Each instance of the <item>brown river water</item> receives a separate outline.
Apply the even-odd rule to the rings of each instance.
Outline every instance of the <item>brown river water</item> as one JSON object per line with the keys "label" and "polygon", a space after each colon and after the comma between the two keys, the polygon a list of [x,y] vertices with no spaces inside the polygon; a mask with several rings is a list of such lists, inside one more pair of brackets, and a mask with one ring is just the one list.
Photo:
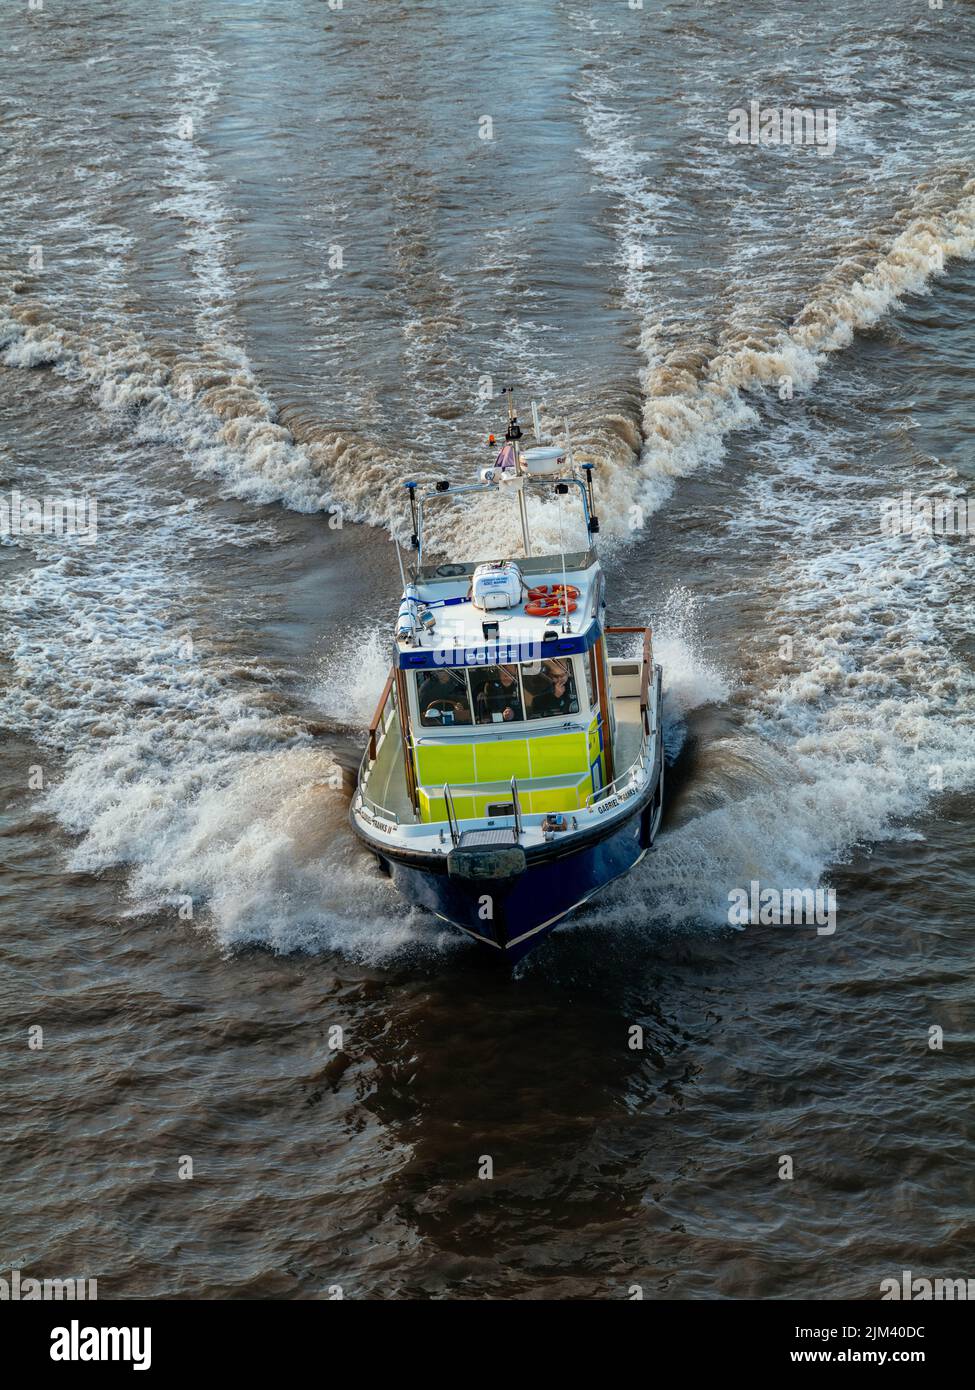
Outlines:
{"label": "brown river water", "polygon": [[[974,1277],[975,887],[975,552],[967,535],[885,534],[885,498],[965,496],[975,474],[972,363],[975,346],[975,3],[910,0],[627,3],[313,0],[85,0],[33,9],[6,5],[0,27],[0,496],[94,498],[96,537],[10,532],[0,537],[0,1041],[0,1273],[94,1277],[103,1297],[523,1299],[876,1298],[889,1276]],[[388,527],[401,525],[401,478],[473,474],[508,382],[572,428],[579,454],[594,461],[612,621],[653,623],[665,683],[669,800],[655,851],[509,975],[437,920],[408,909],[352,839],[348,785],[387,666],[400,585]],[[730,144],[728,113],[753,101],[836,111],[835,148]],[[729,892],[751,884],[836,891],[836,929],[728,924]],[[484,539],[475,519],[444,513],[437,546],[471,556]],[[553,516],[538,508],[536,532],[553,540]]]}

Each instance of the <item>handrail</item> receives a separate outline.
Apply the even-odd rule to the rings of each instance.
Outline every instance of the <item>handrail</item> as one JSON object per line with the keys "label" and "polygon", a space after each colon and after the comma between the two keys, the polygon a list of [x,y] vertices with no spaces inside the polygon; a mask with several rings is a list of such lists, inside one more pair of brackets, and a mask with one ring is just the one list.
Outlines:
{"label": "handrail", "polygon": [[515,825],[516,838],[520,840],[522,833],[522,819],[519,794],[518,790],[516,777],[513,775],[511,779],[511,785],[513,809]]}
{"label": "handrail", "polygon": [[386,705],[392,691],[394,675],[391,670],[379,699],[375,713],[369,727],[369,735],[368,750],[370,761],[375,761],[377,754],[377,732],[383,720]]}
{"label": "handrail", "polygon": [[400,816],[392,809],[382,805],[369,796],[365,789],[368,778],[369,764],[369,752],[367,748],[360,761],[357,783],[356,795],[362,804],[374,812],[398,825]]}
{"label": "handrail", "polygon": [[[399,708],[396,683],[396,669],[392,667],[378,701],[374,715],[368,729],[368,741],[360,763],[357,785],[357,792],[363,804],[382,817],[399,824],[399,815],[389,807],[385,807],[368,795],[366,788],[372,765],[378,757],[380,736],[385,737]],[[412,795],[409,763],[407,759],[406,766],[407,786]]]}
{"label": "handrail", "polygon": [[[485,484],[480,483],[441,487],[438,482],[435,491],[423,493],[417,496],[417,567],[422,566],[424,555],[424,509],[426,504],[435,501],[451,500],[457,496],[474,493],[504,495],[504,489],[510,489],[510,481]],[[532,491],[546,491],[553,483],[562,483],[574,486],[579,489],[587,533],[592,544],[591,516],[586,485],[581,479],[571,476],[533,475],[526,472],[517,474],[515,480],[519,485],[515,492]]]}
{"label": "handrail", "polygon": [[[455,846],[460,842],[461,836],[454,801],[454,790],[465,791],[484,792],[486,784],[459,784],[455,789],[446,781],[443,785],[443,797],[452,841]],[[512,812],[514,819],[515,838],[520,840],[523,833],[523,823],[521,806],[516,777],[512,776],[510,786],[512,797]]]}
{"label": "handrail", "polygon": [[444,782],[443,791],[449,826],[452,843],[455,847],[459,844],[460,836],[456,815],[453,804],[453,800],[449,783]]}
{"label": "handrail", "polygon": [[632,779],[636,771],[645,761],[647,755],[649,740],[645,727],[642,733],[640,748],[636,757],[629,767],[617,776],[613,781],[594,791],[586,798],[585,807],[589,808],[613,793],[618,785]]}

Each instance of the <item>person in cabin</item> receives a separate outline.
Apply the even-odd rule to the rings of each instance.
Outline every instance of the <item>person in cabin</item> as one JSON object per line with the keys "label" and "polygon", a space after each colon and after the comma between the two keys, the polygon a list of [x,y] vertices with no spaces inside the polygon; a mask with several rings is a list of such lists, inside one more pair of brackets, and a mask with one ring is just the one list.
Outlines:
{"label": "person in cabin", "polygon": [[532,694],[530,710],[530,717],[535,718],[550,717],[578,712],[578,705],[570,670],[560,662],[553,661],[545,663],[545,668],[540,676],[533,678],[538,682]]}
{"label": "person in cabin", "polygon": [[547,660],[522,667],[522,683],[528,706],[528,718],[533,717],[536,699],[540,696],[547,695],[551,692],[554,672],[558,664],[552,660]]}
{"label": "person in cabin", "polygon": [[427,675],[420,684],[418,692],[418,703],[423,724],[471,723],[471,714],[463,675],[448,669],[440,668]]}
{"label": "person in cabin", "polygon": [[524,719],[516,667],[500,666],[490,669],[476,699],[477,721],[483,723],[520,720]]}

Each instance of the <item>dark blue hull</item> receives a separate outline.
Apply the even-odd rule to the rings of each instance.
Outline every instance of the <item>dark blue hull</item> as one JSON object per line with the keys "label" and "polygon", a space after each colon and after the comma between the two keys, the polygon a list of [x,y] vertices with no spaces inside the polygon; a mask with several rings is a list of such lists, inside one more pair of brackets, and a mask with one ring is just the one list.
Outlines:
{"label": "dark blue hull", "polygon": [[628,872],[649,850],[661,815],[662,771],[652,795],[634,806],[632,812],[603,833],[574,846],[571,840],[565,848],[553,843],[528,852],[524,871],[508,879],[459,877],[447,871],[443,857],[429,866],[394,855],[382,856],[401,895],[462,929],[512,964],[525,956],[552,932],[559,921],[613,880]]}

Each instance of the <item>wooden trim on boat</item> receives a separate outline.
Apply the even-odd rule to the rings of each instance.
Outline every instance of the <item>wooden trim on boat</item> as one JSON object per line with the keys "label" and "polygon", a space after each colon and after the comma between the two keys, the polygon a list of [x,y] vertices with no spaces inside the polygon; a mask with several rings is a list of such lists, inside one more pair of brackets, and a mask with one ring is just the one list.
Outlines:
{"label": "wooden trim on boat", "polygon": [[393,686],[394,670],[391,668],[377,705],[369,730],[368,752],[370,761],[375,761],[377,754],[377,733],[382,722],[383,714]]}
{"label": "wooden trim on boat", "polygon": [[390,672],[389,683],[395,680],[396,694],[396,704],[401,734],[405,777],[408,794],[415,814],[419,814],[419,802],[414,763],[410,744],[409,707],[405,673],[397,666]]}
{"label": "wooden trim on boat", "polygon": [[613,724],[610,706],[610,698],[606,681],[606,663],[608,658],[604,638],[600,637],[590,650],[591,660],[594,666],[597,694],[604,730],[604,749],[606,757],[606,783],[611,784],[615,778],[615,751],[613,747]]}

